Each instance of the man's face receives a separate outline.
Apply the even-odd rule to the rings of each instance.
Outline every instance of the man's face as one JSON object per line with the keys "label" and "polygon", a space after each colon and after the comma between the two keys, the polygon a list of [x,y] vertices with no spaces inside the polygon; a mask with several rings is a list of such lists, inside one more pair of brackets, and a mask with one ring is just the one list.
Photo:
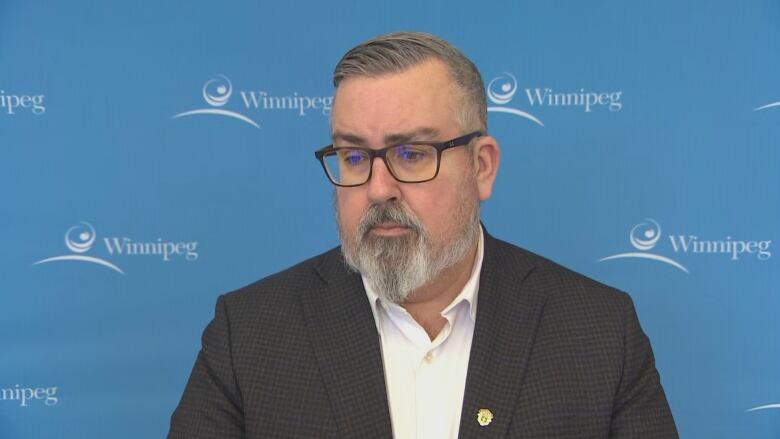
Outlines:
{"label": "man's face", "polygon": [[[427,257],[434,265],[443,260],[450,266],[457,262],[473,247],[478,229],[478,211],[479,195],[474,169],[465,146],[444,150],[437,178],[423,183],[401,183],[394,179],[381,159],[374,160],[371,179],[361,186],[336,189],[336,205],[340,232],[347,259],[371,281],[378,294],[390,294],[389,300],[400,302],[420,282],[427,283],[426,276],[435,275],[445,267],[428,267],[419,279],[400,286],[396,284],[416,275],[412,272],[400,273],[411,265],[424,264]],[[459,102],[445,64],[437,60],[430,60],[397,74],[388,74],[377,77],[354,77],[342,81],[336,93],[332,116],[333,142],[339,146],[362,146],[376,149],[409,141],[442,141],[465,135],[453,114]],[[396,280],[382,283],[379,278],[394,275]],[[383,288],[397,291],[378,291]]]}

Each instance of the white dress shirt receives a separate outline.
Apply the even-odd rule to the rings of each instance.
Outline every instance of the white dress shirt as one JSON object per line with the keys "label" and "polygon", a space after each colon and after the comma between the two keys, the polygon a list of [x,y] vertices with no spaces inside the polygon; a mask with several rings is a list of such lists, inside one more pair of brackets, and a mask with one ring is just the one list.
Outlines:
{"label": "white dress shirt", "polygon": [[479,277],[483,256],[483,235],[480,228],[478,247],[471,275],[461,292],[441,313],[447,321],[435,339],[431,341],[427,333],[402,306],[380,299],[364,277],[363,283],[369,299],[380,337],[389,406],[394,439],[416,439],[457,438],[458,434],[470,351],[475,323]]}

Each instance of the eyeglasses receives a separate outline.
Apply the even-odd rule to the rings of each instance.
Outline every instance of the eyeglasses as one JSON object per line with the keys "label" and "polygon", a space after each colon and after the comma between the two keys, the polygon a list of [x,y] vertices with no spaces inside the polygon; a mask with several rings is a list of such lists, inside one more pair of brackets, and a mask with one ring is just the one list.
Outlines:
{"label": "eyeglasses", "polygon": [[358,147],[340,147],[329,145],[315,152],[316,157],[322,165],[330,181],[335,185],[343,187],[350,187],[362,185],[371,179],[374,158],[378,157],[382,158],[391,175],[398,181],[404,183],[419,183],[432,180],[438,175],[442,152],[448,149],[468,144],[472,139],[484,135],[478,131],[448,141],[436,143],[430,142],[408,142],[379,149],[374,149]]}

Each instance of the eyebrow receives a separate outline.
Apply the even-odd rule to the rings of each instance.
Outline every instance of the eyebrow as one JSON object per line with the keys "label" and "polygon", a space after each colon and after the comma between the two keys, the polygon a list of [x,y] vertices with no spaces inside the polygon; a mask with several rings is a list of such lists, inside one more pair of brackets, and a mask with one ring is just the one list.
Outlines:
{"label": "eyebrow", "polygon": [[[383,143],[387,146],[402,144],[406,142],[425,140],[432,140],[437,138],[441,134],[438,129],[431,127],[419,127],[408,132],[398,133],[394,133],[384,136]],[[365,138],[351,133],[347,133],[339,131],[335,131],[332,136],[334,145],[342,142],[351,144],[355,146],[367,146],[368,142]]]}

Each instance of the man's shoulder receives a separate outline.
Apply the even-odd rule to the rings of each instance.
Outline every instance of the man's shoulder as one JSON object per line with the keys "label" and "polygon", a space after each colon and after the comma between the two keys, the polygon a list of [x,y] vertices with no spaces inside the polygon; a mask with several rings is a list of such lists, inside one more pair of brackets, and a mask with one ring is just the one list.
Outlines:
{"label": "man's shoulder", "polygon": [[615,288],[600,282],[566,267],[552,260],[503,240],[492,238],[491,248],[497,253],[500,270],[515,270],[522,288],[525,293],[542,295],[546,302],[576,303],[580,305],[595,306],[623,307],[631,300],[627,294]]}
{"label": "man's shoulder", "polygon": [[288,268],[273,274],[233,291],[226,293],[223,297],[229,304],[240,305],[261,300],[265,302],[277,300],[283,301],[296,300],[301,293],[320,287],[325,283],[323,272],[343,269],[344,273],[348,270],[341,254],[340,248],[337,247],[298,263]]}
{"label": "man's shoulder", "polygon": [[538,327],[539,341],[553,353],[560,349],[588,352],[601,348],[608,339],[607,346],[618,346],[627,322],[636,318],[632,299],[625,293],[563,266],[549,259],[508,243],[496,240],[494,250],[498,255],[500,270],[511,271],[497,276],[511,281],[503,283],[503,294],[506,306],[513,304],[524,304],[526,308],[538,307],[540,311]]}

